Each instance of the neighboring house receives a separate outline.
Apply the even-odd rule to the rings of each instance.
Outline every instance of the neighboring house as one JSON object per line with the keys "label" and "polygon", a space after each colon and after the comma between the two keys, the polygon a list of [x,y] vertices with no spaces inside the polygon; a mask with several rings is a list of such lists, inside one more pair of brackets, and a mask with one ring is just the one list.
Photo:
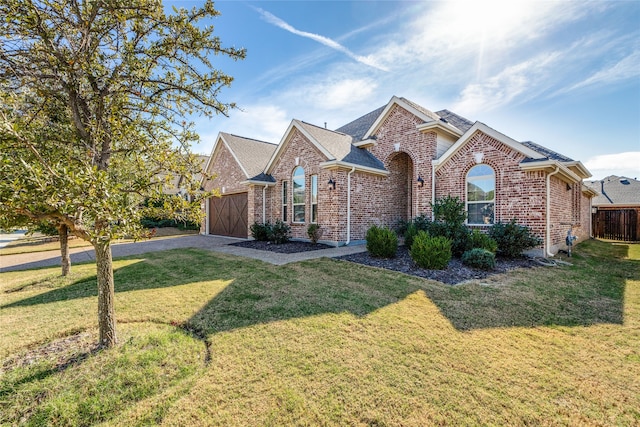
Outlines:
{"label": "neighboring house", "polygon": [[[186,177],[171,174],[171,175],[165,173],[158,176],[159,181],[163,182],[162,192],[165,194],[174,195],[181,195],[182,197],[186,197],[185,185],[184,181]],[[193,178],[195,182],[201,182],[203,179],[203,173],[209,160],[209,156],[201,155],[196,155],[197,160],[200,167],[201,172],[194,174]]]}
{"label": "neighboring house", "polygon": [[612,175],[600,180],[588,181],[584,183],[599,194],[592,201],[594,218],[593,223],[593,231],[596,237],[608,238],[617,240],[640,241],[640,180]]}
{"label": "neighboring house", "polygon": [[[564,247],[565,237],[570,227],[580,240],[589,237],[592,191],[581,183],[591,175],[582,164],[531,142],[518,142],[480,122],[472,122],[447,110],[432,112],[404,98],[394,97],[387,104],[335,130],[330,130],[297,120],[292,121],[278,145],[221,133],[214,146],[206,171],[217,176],[215,180],[205,183],[205,189],[221,188],[222,198],[214,198],[206,205],[207,220],[201,232],[248,237],[248,226],[256,222],[283,220],[291,226],[293,238],[306,239],[309,224],[318,223],[323,231],[322,240],[330,244],[341,245],[364,241],[367,228],[374,224],[391,226],[421,214],[432,215],[430,204],[436,199],[449,195],[458,197],[466,204],[469,226],[485,229],[497,221],[505,222],[514,218],[545,240],[539,251],[551,254]],[[221,205],[232,205],[235,210],[221,209]]]}

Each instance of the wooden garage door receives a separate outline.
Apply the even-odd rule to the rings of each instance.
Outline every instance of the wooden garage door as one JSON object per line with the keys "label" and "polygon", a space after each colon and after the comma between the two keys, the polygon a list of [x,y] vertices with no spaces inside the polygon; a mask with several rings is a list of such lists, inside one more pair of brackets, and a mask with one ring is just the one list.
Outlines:
{"label": "wooden garage door", "polygon": [[238,193],[240,194],[227,195],[220,197],[212,197],[210,200],[210,209],[209,230],[210,234],[236,237],[247,238],[248,223],[247,204],[247,193]]}

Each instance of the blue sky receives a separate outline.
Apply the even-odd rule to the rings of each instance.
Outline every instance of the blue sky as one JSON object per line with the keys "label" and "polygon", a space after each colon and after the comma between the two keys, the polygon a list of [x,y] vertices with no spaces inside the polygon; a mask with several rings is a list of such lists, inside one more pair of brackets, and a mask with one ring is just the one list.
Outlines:
{"label": "blue sky", "polygon": [[[640,178],[640,1],[550,2],[509,1],[446,2],[298,1],[219,1],[214,4],[222,15],[211,22],[224,45],[247,48],[247,59],[237,62],[216,56],[213,65],[236,78],[231,86],[221,93],[222,102],[236,102],[241,109],[232,112],[230,117],[194,118],[202,142],[193,150],[208,155],[219,131],[278,143],[293,118],[335,129],[387,103],[393,95],[404,97],[434,111],[446,108],[471,120],[484,123],[519,141],[531,140],[584,163],[597,180],[611,174]],[[191,7],[198,2],[174,1],[177,6]]]}

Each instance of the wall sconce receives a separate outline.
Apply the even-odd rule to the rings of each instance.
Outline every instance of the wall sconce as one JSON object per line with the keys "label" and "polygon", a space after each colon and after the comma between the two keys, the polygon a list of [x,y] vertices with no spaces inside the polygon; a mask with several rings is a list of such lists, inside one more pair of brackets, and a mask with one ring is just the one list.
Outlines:
{"label": "wall sconce", "polygon": [[566,190],[568,191],[572,190],[572,186],[571,185],[567,183],[566,186]]}
{"label": "wall sconce", "polygon": [[423,187],[424,185],[424,179],[419,175],[417,179],[417,182],[419,187]]}
{"label": "wall sconce", "polygon": [[328,180],[329,189],[331,190],[335,190],[336,188],[336,182],[332,179],[334,178],[330,178],[329,182]]}

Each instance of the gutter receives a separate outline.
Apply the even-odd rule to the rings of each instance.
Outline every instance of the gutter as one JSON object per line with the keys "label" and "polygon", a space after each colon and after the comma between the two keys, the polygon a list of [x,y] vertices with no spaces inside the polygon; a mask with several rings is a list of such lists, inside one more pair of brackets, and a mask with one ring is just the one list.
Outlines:
{"label": "gutter", "polygon": [[354,165],[351,170],[347,175],[347,238],[345,243],[345,247],[349,245],[351,241],[351,175],[356,169]]}
{"label": "gutter", "polygon": [[432,162],[432,178],[431,189],[432,193],[431,197],[432,217],[432,221],[435,221],[435,214],[433,210],[433,206],[435,203],[436,189],[435,191],[436,175],[436,164]]}
{"label": "gutter", "polygon": [[546,257],[553,256],[550,252],[551,240],[550,229],[551,225],[550,212],[550,180],[551,176],[557,174],[560,170],[559,165],[556,165],[554,172],[547,174],[546,181],[546,235],[546,240],[544,252]]}

